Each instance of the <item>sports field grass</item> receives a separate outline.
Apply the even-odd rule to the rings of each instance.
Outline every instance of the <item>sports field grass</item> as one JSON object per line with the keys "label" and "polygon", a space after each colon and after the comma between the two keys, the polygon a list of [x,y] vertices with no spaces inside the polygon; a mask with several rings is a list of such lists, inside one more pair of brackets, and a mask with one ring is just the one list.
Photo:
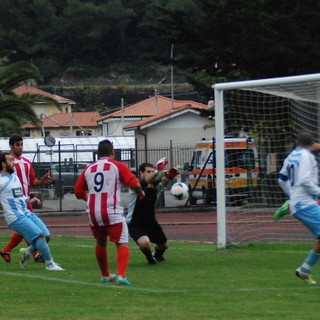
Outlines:
{"label": "sports field grass", "polygon": [[[167,261],[154,265],[147,265],[144,258],[134,243],[131,243],[131,259],[127,278],[132,282],[131,286],[120,287],[113,284],[102,284],[93,252],[94,240],[89,238],[53,237],[50,243],[55,260],[65,268],[66,272],[49,272],[44,270],[44,265],[30,262],[27,270],[20,269],[18,250],[13,251],[11,264],[6,264],[1,258],[0,265],[0,274],[1,298],[0,319],[89,319],[127,319],[131,320],[156,319],[174,320],[185,319],[193,320],[206,319],[254,320],[265,319],[319,319],[319,303],[320,285],[308,286],[301,280],[294,276],[294,272],[310,248],[312,244],[257,244],[220,251],[216,250],[215,245],[202,243],[170,242],[171,246],[166,255]],[[108,249],[113,273],[115,251],[113,243]],[[3,246],[8,239],[9,235],[0,235],[0,245]],[[320,279],[319,267],[315,267],[315,279]]]}

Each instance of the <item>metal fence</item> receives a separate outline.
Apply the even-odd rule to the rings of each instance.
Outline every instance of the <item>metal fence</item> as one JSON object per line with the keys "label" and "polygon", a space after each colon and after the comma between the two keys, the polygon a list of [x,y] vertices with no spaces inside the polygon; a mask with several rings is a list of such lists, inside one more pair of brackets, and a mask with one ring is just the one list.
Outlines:
{"label": "metal fence", "polygon": [[[65,148],[61,148],[61,153],[59,156],[61,166],[56,166],[57,162],[37,162],[38,154],[33,154],[33,165],[35,169],[37,177],[39,178],[49,171],[55,179],[52,185],[38,187],[32,189],[33,193],[44,201],[51,200],[58,200],[56,206],[57,210],[64,210],[69,204],[64,201],[66,192],[70,192],[70,181],[75,183],[81,171],[77,169],[82,162],[77,161],[77,159],[83,159],[84,154],[80,153],[86,153],[87,163],[97,160],[96,144],[91,146],[87,146],[85,150],[80,150],[71,145],[71,150],[67,150],[67,145]],[[166,157],[169,161],[167,168],[174,167],[178,168],[182,172],[182,176],[186,176],[183,173],[187,171],[190,162],[191,162],[194,151],[194,147],[172,147],[166,148],[148,148],[147,150],[143,149],[116,149],[116,159],[125,163],[132,171],[136,171],[140,164],[144,162],[148,162],[155,165],[159,159]],[[62,171],[65,166],[68,166],[68,171],[69,172],[61,172],[60,177],[57,172],[53,173],[52,168],[56,170],[60,167]],[[72,157],[67,158],[65,155],[72,150]],[[36,153],[41,153],[40,148]],[[69,168],[74,168],[74,171],[69,170]],[[68,186],[64,185],[68,180]]]}

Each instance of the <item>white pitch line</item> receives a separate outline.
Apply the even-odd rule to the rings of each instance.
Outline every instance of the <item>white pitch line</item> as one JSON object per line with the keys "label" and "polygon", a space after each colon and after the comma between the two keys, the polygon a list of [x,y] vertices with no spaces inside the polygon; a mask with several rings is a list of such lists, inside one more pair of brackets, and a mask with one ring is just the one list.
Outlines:
{"label": "white pitch line", "polygon": [[82,281],[63,279],[53,278],[44,276],[34,275],[23,273],[8,272],[4,271],[0,271],[0,274],[21,277],[39,279],[49,281],[60,282],[76,284],[81,285],[92,286],[108,288],[117,289],[122,289],[138,291],[146,292],[159,293],[187,293],[187,291],[185,290],[160,290],[141,288],[133,286],[116,285],[110,284],[94,283]]}

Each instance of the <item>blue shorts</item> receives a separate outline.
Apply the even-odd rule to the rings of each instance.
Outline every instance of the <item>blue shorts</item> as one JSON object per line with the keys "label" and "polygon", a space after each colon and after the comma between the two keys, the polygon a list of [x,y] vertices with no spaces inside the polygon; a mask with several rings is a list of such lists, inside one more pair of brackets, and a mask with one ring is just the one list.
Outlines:
{"label": "blue shorts", "polygon": [[42,234],[44,234],[44,236],[49,236],[50,234],[49,230],[47,228],[40,218],[36,215],[32,213],[28,216],[22,216],[18,218],[19,219],[9,225],[9,228],[17,232],[18,233],[25,239],[29,242],[32,243]]}
{"label": "blue shorts", "polygon": [[299,209],[293,216],[295,217],[307,227],[312,233],[314,237],[314,238],[319,239],[320,237],[320,206],[315,204],[303,209]]}

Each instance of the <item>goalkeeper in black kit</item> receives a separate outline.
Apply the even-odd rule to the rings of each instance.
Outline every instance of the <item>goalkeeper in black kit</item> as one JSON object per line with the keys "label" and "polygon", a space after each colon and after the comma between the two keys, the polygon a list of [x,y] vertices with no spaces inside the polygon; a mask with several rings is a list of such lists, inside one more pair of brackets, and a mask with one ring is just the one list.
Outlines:
{"label": "goalkeeper in black kit", "polygon": [[[167,239],[162,229],[155,216],[155,206],[157,199],[158,193],[161,192],[170,180],[174,179],[179,172],[176,168],[172,168],[165,172],[163,171],[169,161],[165,158],[163,158],[157,162],[156,171],[152,164],[148,163],[142,163],[139,167],[139,177],[141,186],[145,194],[145,198],[141,200],[133,193],[129,191],[129,201],[127,218],[126,218],[130,235],[137,244],[144,255],[150,265],[166,260],[163,255],[168,248],[168,244]],[[152,254],[151,247],[151,243],[156,244],[154,254]]]}

